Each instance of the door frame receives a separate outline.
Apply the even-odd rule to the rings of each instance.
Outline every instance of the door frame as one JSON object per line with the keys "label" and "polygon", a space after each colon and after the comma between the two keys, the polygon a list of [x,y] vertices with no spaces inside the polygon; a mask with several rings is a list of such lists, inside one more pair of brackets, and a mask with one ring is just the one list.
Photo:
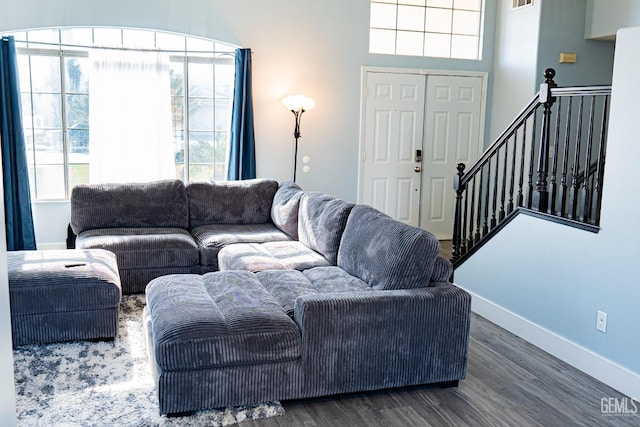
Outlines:
{"label": "door frame", "polygon": [[[363,180],[364,174],[364,160],[366,116],[367,76],[369,72],[395,74],[411,74],[424,75],[427,80],[429,75],[465,77],[480,77],[482,80],[482,92],[480,118],[480,128],[481,130],[478,149],[480,154],[484,152],[486,133],[486,112],[488,81],[488,72],[452,70],[445,70],[423,69],[391,67],[365,66],[361,66],[361,73],[360,121],[359,131],[358,162],[357,203],[362,203]],[[450,172],[455,175],[455,168]],[[427,109],[427,105],[425,105],[425,116]],[[422,196],[419,203],[422,204]],[[425,82],[425,91],[426,89],[426,81]]]}

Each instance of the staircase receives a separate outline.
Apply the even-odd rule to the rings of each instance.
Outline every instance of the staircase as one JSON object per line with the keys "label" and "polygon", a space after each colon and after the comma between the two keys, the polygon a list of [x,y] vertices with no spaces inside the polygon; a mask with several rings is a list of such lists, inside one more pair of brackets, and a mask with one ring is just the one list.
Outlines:
{"label": "staircase", "polygon": [[454,227],[451,259],[455,267],[461,264],[518,214],[530,215],[592,232],[598,232],[606,147],[607,121],[611,86],[558,87],[554,81],[555,69],[546,69],[544,82],[533,99],[473,165],[458,164],[454,184],[456,192]]}

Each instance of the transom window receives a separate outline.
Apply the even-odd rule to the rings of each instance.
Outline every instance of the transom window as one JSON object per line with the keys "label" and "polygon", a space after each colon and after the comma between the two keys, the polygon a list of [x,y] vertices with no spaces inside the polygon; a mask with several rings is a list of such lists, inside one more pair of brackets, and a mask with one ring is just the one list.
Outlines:
{"label": "transom window", "polygon": [[371,0],[370,25],[370,53],[479,60],[481,56],[481,47],[483,16],[483,0]]}
{"label": "transom window", "polygon": [[13,33],[18,49],[23,121],[27,152],[32,198],[36,200],[67,200],[74,185],[89,182],[89,84],[89,50],[98,47],[145,51],[150,50],[167,52],[170,56],[171,106],[176,178],[188,181],[206,181],[226,179],[227,159],[233,89],[235,47],[206,39],[157,31],[108,28],[62,28],[19,32]]}

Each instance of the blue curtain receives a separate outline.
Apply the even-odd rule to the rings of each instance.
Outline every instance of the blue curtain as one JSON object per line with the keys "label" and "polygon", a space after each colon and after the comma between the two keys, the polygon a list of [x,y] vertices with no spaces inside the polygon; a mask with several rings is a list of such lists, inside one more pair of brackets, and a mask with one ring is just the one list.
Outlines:
{"label": "blue curtain", "polygon": [[235,59],[235,81],[232,114],[229,157],[227,177],[228,180],[239,180],[252,179],[256,177],[255,144],[253,117],[251,72],[251,49],[237,49]]}
{"label": "blue curtain", "polygon": [[4,192],[4,202],[7,248],[9,250],[36,249],[35,237],[31,206],[31,202],[26,152],[21,113],[20,89],[18,78],[17,55],[13,37],[2,37],[0,48],[0,135]]}

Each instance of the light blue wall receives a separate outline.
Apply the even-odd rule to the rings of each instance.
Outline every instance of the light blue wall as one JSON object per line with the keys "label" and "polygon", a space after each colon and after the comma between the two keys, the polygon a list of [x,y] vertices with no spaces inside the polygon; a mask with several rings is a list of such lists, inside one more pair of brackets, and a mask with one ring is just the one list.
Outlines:
{"label": "light blue wall", "polygon": [[[137,1],[57,0],[0,0],[0,32],[27,28],[57,26],[126,26],[166,30],[207,37],[252,48],[254,52],[254,97],[258,176],[284,180],[292,178],[293,162],[293,116],[280,104],[280,99],[291,93],[303,93],[314,98],[318,104],[315,109],[305,114],[300,143],[300,158],[306,155],[311,158],[311,172],[298,174],[298,181],[304,189],[323,191],[350,201],[357,200],[357,183],[361,78],[361,66],[377,66],[478,71],[491,72],[493,65],[494,36],[496,0],[487,0],[483,57],[482,61],[450,60],[417,57],[374,55],[368,53],[369,0],[275,0],[265,1],[243,0],[141,0]],[[68,219],[63,217],[65,209],[35,206],[39,218],[47,218],[47,223],[36,227],[38,243],[62,243]]]}
{"label": "light blue wall", "polygon": [[[585,0],[543,0],[540,21],[538,60],[537,61],[537,86],[544,81],[544,70],[550,67],[555,69],[557,73],[555,80],[560,86],[604,85],[610,85],[613,66],[613,60],[615,45],[613,41],[605,41],[585,40],[584,36],[587,6]],[[559,58],[560,52],[577,53],[577,62],[573,64],[559,64]]]}
{"label": "light blue wall", "polygon": [[[640,71],[640,59],[637,54],[640,41],[640,27],[621,31],[618,37],[612,94],[600,232],[595,234],[525,216],[519,216],[477,253],[456,270],[456,281],[486,299],[586,349],[627,369],[637,378],[640,373],[640,342],[637,338],[637,326],[640,322],[640,279],[638,273],[638,242],[640,238],[640,222],[637,214],[640,202],[630,189],[637,188],[640,183],[640,175],[630,172],[640,160],[640,144],[631,135],[637,135],[637,105],[640,94],[637,76]],[[595,329],[597,309],[608,313],[607,332],[603,334]],[[634,393],[633,397],[640,397],[640,380],[629,385],[627,393]]]}

